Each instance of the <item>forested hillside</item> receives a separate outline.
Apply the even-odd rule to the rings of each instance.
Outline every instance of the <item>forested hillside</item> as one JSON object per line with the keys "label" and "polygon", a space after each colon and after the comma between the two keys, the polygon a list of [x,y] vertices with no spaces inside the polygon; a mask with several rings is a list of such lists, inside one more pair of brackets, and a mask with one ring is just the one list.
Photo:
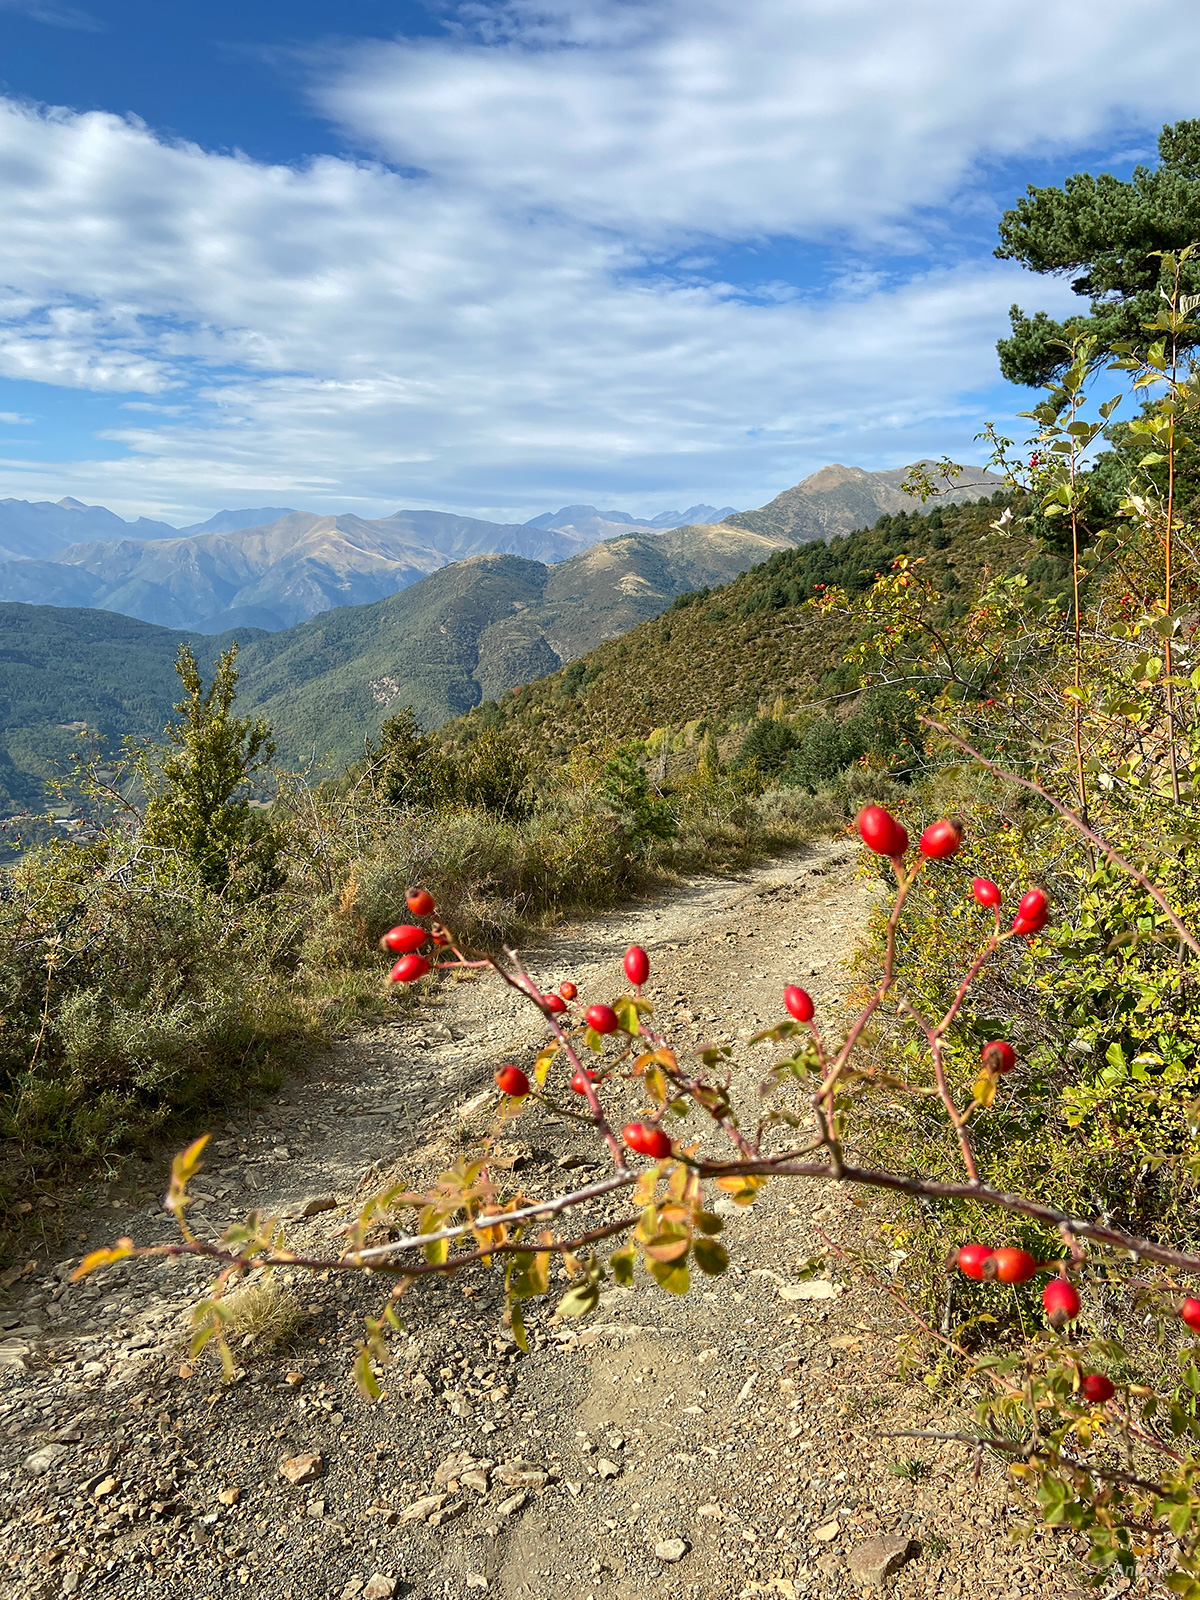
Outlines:
{"label": "forested hillside", "polygon": [[[159,738],[180,689],[174,666],[181,633],[106,611],[3,603],[0,612],[0,814],[47,805],[46,779],[66,769],[68,755],[79,747],[78,734],[86,728],[111,748],[124,736]],[[234,635],[194,636],[191,641],[202,670],[207,674]],[[259,631],[242,628],[237,639],[252,642]]]}
{"label": "forested hillside", "polygon": [[809,603],[824,587],[839,586],[852,596],[864,594],[901,554],[915,558],[940,594],[948,623],[965,612],[986,577],[1025,572],[1033,591],[1048,597],[1067,582],[1067,566],[1051,552],[1040,551],[1030,530],[1018,523],[998,533],[993,527],[1007,498],[1001,494],[980,504],[933,506],[928,511],[881,516],[870,529],[781,551],[726,586],[679,595],[667,612],[571,663],[565,669],[483,705],[446,729],[446,739],[466,743],[485,728],[508,728],[530,748],[555,759],[582,748],[600,751],[624,739],[646,739],[656,730],[709,720],[721,728],[751,719],[780,696],[794,709],[807,702],[842,698],[857,687],[857,676],[841,659],[855,639],[843,616],[825,615]]}

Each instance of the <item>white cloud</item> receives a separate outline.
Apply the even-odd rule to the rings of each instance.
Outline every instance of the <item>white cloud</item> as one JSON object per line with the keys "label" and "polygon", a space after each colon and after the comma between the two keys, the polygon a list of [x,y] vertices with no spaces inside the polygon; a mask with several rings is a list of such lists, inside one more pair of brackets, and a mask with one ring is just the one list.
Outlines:
{"label": "white cloud", "polygon": [[[965,452],[979,419],[979,391],[995,383],[994,342],[1014,297],[1061,312],[1069,291],[986,258],[934,266],[846,256],[821,292],[798,291],[773,260],[760,285],[722,284],[718,241],[785,231],[807,236],[915,232],[920,213],[967,183],[974,162],[1030,144],[1091,138],[1172,113],[1196,67],[1188,37],[1165,38],[1180,5],[1149,0],[1134,18],[1096,0],[1053,89],[1049,80],[1058,32],[1085,15],[1071,0],[1041,14],[1023,0],[983,8],[911,3],[901,16],[877,0],[692,0],[589,3],[484,9],[445,43],[375,48],[342,58],[325,100],[392,163],[325,157],[291,168],[163,140],[135,120],[0,102],[0,375],[113,395],[106,460],[0,463],[0,492],[79,497],[184,520],[217,504],[287,503],[373,510],[433,503],[505,517],[583,496],[623,497],[651,510],[689,497],[752,505],[828,458],[893,465],[922,453]],[[1172,65],[1151,115],[1152,77],[1168,55]],[[685,235],[689,248],[685,268],[670,256]],[[931,222],[939,248],[953,216]]]}
{"label": "white cloud", "polygon": [[0,425],[9,426],[28,426],[34,424],[34,417],[11,411],[0,411]]}
{"label": "white cloud", "polygon": [[692,231],[730,238],[773,233],[870,237],[910,224],[913,208],[945,204],[970,177],[977,162],[1105,139],[1124,119],[1150,125],[1194,112],[1200,41],[1192,0],[1054,0],[997,0],[971,5],[955,0],[641,0],[513,0],[475,10],[476,28],[449,39],[365,44],[347,52],[341,74],[313,89],[318,102],[392,161],[429,171],[436,177],[651,239]]}

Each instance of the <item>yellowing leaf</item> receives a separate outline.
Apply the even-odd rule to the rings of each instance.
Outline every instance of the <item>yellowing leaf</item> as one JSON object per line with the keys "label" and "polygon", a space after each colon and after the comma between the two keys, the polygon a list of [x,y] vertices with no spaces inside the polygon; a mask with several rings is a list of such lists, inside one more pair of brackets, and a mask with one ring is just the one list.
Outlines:
{"label": "yellowing leaf", "polygon": [[183,1151],[175,1156],[172,1165],[172,1182],[181,1186],[186,1185],[200,1168],[200,1158],[212,1135],[206,1133],[198,1138]]}
{"label": "yellowing leaf", "polygon": [[599,1287],[597,1283],[589,1282],[573,1287],[564,1295],[557,1308],[557,1315],[574,1318],[588,1314],[596,1308],[599,1300]]}
{"label": "yellowing leaf", "polygon": [[71,1281],[77,1281],[85,1277],[93,1271],[101,1267],[126,1258],[134,1253],[135,1248],[131,1238],[123,1237],[113,1247],[102,1247],[89,1253],[71,1275]]}
{"label": "yellowing leaf", "polygon": [[998,1086],[998,1080],[993,1074],[986,1072],[981,1072],[973,1085],[974,1098],[984,1107],[990,1107],[994,1101]]}
{"label": "yellowing leaf", "polygon": [[690,1243],[690,1235],[685,1232],[665,1231],[643,1243],[643,1253],[651,1263],[662,1263],[674,1261],[686,1256]]}
{"label": "yellowing leaf", "polygon": [[355,1382],[362,1393],[371,1399],[378,1400],[381,1393],[380,1387],[372,1369],[370,1351],[363,1346],[356,1357],[353,1370]]}
{"label": "yellowing leaf", "polygon": [[560,1048],[559,1042],[555,1040],[540,1051],[534,1063],[534,1077],[539,1086],[544,1086],[551,1065]]}
{"label": "yellowing leaf", "polygon": [[765,1185],[767,1178],[762,1175],[747,1174],[722,1177],[716,1180],[717,1186],[727,1193],[736,1204],[744,1206],[752,1205],[759,1189]]}
{"label": "yellowing leaf", "polygon": [[647,1264],[652,1275],[662,1288],[675,1295],[685,1295],[690,1287],[690,1275],[685,1264],[664,1263],[651,1261]]}

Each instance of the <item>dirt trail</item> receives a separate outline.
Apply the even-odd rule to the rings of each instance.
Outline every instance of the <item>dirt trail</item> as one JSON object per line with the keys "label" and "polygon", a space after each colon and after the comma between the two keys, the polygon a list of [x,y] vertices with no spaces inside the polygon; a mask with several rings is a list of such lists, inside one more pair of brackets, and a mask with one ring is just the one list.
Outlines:
{"label": "dirt trail", "polygon": [[[828,1235],[849,1241],[861,1223],[848,1195],[774,1183],[747,1214],[723,1200],[732,1270],[676,1300],[646,1281],[605,1292],[599,1312],[582,1324],[552,1322],[553,1300],[530,1316],[530,1354],[522,1356],[499,1325],[499,1275],[475,1271],[404,1297],[405,1327],[378,1406],[360,1399],[348,1372],[354,1337],[386,1292],[373,1282],[297,1278],[285,1288],[304,1313],[301,1328],[283,1352],[248,1343],[238,1381],[223,1386],[203,1359],[190,1377],[180,1355],[189,1306],[207,1276],[186,1264],[123,1263],[76,1287],[65,1284],[72,1260],[19,1277],[0,1304],[0,1494],[5,1596],[262,1596],[266,1600],[431,1600],[487,1593],[501,1600],[634,1600],[641,1596],[784,1600],[858,1594],[890,1558],[900,1566],[885,1582],[898,1596],[1065,1597],[1063,1553],[1043,1537],[1014,1549],[1008,1531],[1019,1517],[995,1468],[974,1483],[964,1450],[878,1437],[880,1430],[928,1426],[933,1401],[897,1368],[897,1340],[906,1330],[882,1293],[801,1279],[798,1271]],[[252,1205],[287,1216],[293,1244],[328,1248],[358,1196],[395,1165],[417,1180],[444,1165],[463,1126],[491,1112],[479,1099],[501,1060],[529,1061],[538,1020],[496,984],[454,983],[416,1021],[380,1027],[346,1042],[259,1115],[220,1129],[194,1223],[215,1233]],[[779,1018],[781,984],[803,980],[825,1014],[837,1007],[871,898],[846,844],[818,845],[733,880],[705,878],[556,934],[531,965],[548,982],[570,975],[591,998],[616,991],[621,953],[633,939],[650,949],[656,1017],[679,1047],[718,1035],[735,1041],[735,1087],[748,1104],[771,1050],[744,1044],[755,1028]],[[515,1184],[535,1196],[560,1191],[603,1163],[577,1126],[532,1107],[504,1136]],[[92,1214],[89,1245],[129,1232],[139,1243],[171,1237],[172,1221],[153,1203],[133,1210],[119,1198]]]}

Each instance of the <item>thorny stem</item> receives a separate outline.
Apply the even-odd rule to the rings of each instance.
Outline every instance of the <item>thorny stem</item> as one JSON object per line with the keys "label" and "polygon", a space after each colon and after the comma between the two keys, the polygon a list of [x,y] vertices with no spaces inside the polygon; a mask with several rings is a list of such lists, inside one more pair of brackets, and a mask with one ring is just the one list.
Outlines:
{"label": "thorny stem", "polygon": [[1042,1455],[1050,1466],[1060,1465],[1074,1472],[1125,1484],[1155,1495],[1163,1493],[1163,1486],[1114,1469],[1105,1468],[1097,1464],[1084,1463],[1060,1451],[1053,1455],[1029,1443],[993,1436],[979,1436],[958,1432],[943,1432],[935,1430],[874,1431],[874,1437],[896,1439],[924,1439],[990,1448],[1000,1453],[1018,1455],[1029,1462]]}
{"label": "thorny stem", "polygon": [[898,883],[897,893],[886,926],[886,942],[882,977],[873,995],[853,1023],[841,1047],[814,1094],[814,1104],[834,1168],[834,1176],[841,1176],[842,1158],[833,1120],[833,1099],[838,1081],[863,1031],[895,982],[895,947],[896,933],[906,895],[925,860],[922,856],[906,874],[897,860],[892,862]]}

